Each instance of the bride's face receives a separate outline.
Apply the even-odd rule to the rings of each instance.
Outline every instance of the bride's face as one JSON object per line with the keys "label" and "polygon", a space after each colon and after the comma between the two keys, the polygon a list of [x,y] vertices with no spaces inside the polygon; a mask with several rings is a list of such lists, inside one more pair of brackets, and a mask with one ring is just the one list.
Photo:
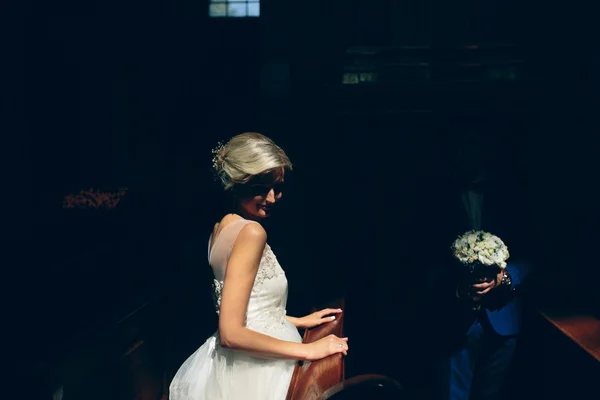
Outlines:
{"label": "bride's face", "polygon": [[237,189],[240,211],[246,219],[258,220],[269,217],[275,205],[282,197],[282,192],[284,180],[284,169],[278,169],[265,174],[256,176],[247,183]]}

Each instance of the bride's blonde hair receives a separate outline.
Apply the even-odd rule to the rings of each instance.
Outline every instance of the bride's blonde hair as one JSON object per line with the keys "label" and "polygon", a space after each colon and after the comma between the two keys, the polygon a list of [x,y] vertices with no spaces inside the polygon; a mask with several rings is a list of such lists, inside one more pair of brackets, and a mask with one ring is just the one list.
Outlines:
{"label": "bride's blonde hair", "polygon": [[236,185],[247,183],[253,176],[264,174],[274,170],[282,168],[292,170],[292,165],[285,152],[270,139],[262,134],[253,132],[246,132],[233,137],[224,145],[221,144],[213,150],[213,167],[217,176],[225,190],[230,190]]}

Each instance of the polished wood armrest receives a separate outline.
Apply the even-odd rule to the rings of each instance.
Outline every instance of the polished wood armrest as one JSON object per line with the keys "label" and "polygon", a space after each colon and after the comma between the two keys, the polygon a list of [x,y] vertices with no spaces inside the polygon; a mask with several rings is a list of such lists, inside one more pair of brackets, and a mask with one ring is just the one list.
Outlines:
{"label": "polished wood armrest", "polygon": [[[320,399],[323,392],[344,380],[344,364],[343,355],[336,354],[326,358],[312,362],[308,361],[302,363],[298,363],[295,368],[287,395],[286,400],[313,400]],[[344,313],[338,314],[335,321],[321,325],[312,329],[305,330],[303,339],[303,343],[312,343],[328,335],[333,334],[339,337],[343,337],[343,329]],[[338,299],[327,305],[326,308],[339,308],[344,310],[344,299]]]}
{"label": "polished wood armrest", "polygon": [[[361,375],[345,380],[344,363],[344,355],[336,354],[326,358],[311,362],[297,363],[291,381],[286,400],[307,400],[363,398],[362,394],[376,394],[381,395],[385,398],[392,398],[397,399],[401,391],[400,385],[393,379],[380,375]],[[302,343],[311,343],[331,334],[340,337],[344,337],[344,312],[338,314],[336,320],[305,331]],[[344,311],[344,299],[339,299],[328,304],[324,308],[339,308]],[[393,397],[384,397],[388,395]]]}

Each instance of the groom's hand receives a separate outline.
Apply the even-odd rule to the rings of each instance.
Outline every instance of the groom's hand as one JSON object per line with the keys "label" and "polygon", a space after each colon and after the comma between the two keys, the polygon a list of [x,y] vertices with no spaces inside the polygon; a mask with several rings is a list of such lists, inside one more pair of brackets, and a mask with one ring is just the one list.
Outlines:
{"label": "groom's hand", "polygon": [[494,279],[488,282],[484,280],[480,283],[474,284],[472,285],[473,297],[473,301],[480,301],[481,297],[487,294],[502,283],[503,273],[501,270]]}

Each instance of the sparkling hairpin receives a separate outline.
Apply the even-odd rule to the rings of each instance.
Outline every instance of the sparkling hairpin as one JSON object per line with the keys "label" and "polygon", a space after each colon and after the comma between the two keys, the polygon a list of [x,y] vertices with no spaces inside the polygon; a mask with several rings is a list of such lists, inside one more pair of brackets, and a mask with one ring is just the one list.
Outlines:
{"label": "sparkling hairpin", "polygon": [[221,141],[219,141],[216,147],[212,149],[213,158],[212,161],[212,165],[216,172],[217,170],[218,172],[218,156],[224,147],[224,143]]}

